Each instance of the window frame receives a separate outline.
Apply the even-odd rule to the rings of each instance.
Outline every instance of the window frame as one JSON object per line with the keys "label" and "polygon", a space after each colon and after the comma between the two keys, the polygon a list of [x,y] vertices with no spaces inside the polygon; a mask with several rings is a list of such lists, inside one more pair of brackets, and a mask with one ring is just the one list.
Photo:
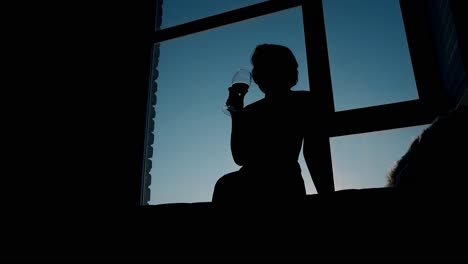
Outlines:
{"label": "window frame", "polygon": [[419,96],[420,99],[335,112],[334,103],[322,0],[271,0],[214,15],[160,30],[163,0],[153,0],[153,17],[151,21],[153,27],[146,40],[146,49],[151,60],[147,75],[149,78],[145,132],[143,167],[143,175],[141,175],[141,186],[140,205],[147,205],[150,198],[151,171],[154,137],[154,126],[155,108],[157,97],[157,58],[159,54],[159,44],[165,41],[228,25],[245,20],[301,6],[302,10],[309,83],[310,87],[321,87],[310,91],[316,100],[310,108],[311,113],[320,113],[320,120],[311,120],[315,125],[323,128],[324,133],[313,137],[317,147],[310,154],[315,161],[311,174],[333,175],[330,141],[332,137],[343,136],[428,124],[442,111],[446,108],[442,99],[442,83],[439,75],[430,33],[424,8],[424,3],[410,0],[399,0],[412,64]]}

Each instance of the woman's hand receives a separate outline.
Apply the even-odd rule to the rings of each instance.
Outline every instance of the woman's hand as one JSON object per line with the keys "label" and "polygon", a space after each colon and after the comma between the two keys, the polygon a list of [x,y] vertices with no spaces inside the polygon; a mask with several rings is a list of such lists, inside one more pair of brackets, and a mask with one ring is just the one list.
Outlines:
{"label": "woman's hand", "polygon": [[236,112],[241,110],[244,106],[244,99],[245,95],[248,91],[248,85],[241,83],[237,83],[228,88],[229,92],[229,95],[227,101],[226,100],[226,105],[230,106],[228,110],[232,113],[233,111]]}

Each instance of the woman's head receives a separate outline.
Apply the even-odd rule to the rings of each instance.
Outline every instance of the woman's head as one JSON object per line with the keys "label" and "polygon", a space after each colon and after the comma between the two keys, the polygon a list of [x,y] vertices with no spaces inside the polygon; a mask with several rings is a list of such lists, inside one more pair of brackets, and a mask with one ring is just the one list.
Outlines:
{"label": "woman's head", "polygon": [[254,81],[264,93],[268,93],[273,90],[277,91],[282,90],[289,90],[298,82],[298,64],[295,57],[289,48],[280,45],[270,44],[261,44],[256,47],[251,58],[251,62],[253,66],[252,75]]}

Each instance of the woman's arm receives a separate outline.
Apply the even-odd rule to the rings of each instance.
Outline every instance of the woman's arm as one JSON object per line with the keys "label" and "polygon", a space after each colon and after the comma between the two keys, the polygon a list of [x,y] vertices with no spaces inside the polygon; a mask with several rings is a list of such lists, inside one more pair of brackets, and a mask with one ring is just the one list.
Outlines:
{"label": "woman's arm", "polygon": [[243,138],[245,141],[245,134],[244,136],[245,130],[244,119],[243,115],[244,115],[243,111],[239,111],[231,114],[232,125],[231,130],[231,142],[230,140],[231,148],[231,152],[234,160],[236,164],[240,166],[244,165],[245,159],[245,148]]}
{"label": "woman's arm", "polygon": [[233,86],[229,88],[229,97],[227,100],[227,104],[233,106],[235,110],[230,112],[231,116],[232,123],[231,128],[231,152],[235,163],[242,167],[245,161],[245,142],[246,112],[244,108],[244,97],[247,92],[247,88],[240,86],[233,85]]}

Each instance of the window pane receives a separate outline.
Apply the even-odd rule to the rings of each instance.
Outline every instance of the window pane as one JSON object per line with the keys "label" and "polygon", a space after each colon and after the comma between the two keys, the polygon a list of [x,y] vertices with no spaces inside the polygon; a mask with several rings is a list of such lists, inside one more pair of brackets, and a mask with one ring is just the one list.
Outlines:
{"label": "window pane", "polygon": [[417,99],[418,96],[399,4],[399,0],[363,0],[359,1],[339,0],[323,0],[325,21],[335,106],[337,111]]}
{"label": "window pane", "polygon": [[[255,47],[263,43],[273,43],[287,46],[294,52],[299,64],[299,81],[293,90],[309,90],[301,7],[298,7],[272,14],[160,43],[157,85],[158,89],[157,95],[158,101],[156,105],[154,154],[152,159],[153,163],[151,172],[152,178],[150,204],[182,202],[198,202],[211,201],[214,186],[217,180],[225,174],[239,169],[232,159],[230,149],[230,139],[231,119],[222,112],[222,107],[226,100],[232,76],[237,69],[242,68],[251,70],[250,57]],[[250,104],[264,96],[253,82],[244,102]],[[302,159],[301,164],[308,191],[313,192],[312,182]]]}
{"label": "window pane", "polygon": [[330,139],[332,156],[333,170],[336,190],[384,187],[387,182],[386,174],[393,165],[395,161],[399,160],[407,151],[413,139],[417,137],[428,125],[424,125],[405,128],[381,131],[333,138]]}
{"label": "window pane", "polygon": [[190,0],[164,0],[162,7],[162,20],[161,29],[167,28],[199,19],[219,14],[225,12],[256,4],[267,0],[196,0],[198,1]]}

